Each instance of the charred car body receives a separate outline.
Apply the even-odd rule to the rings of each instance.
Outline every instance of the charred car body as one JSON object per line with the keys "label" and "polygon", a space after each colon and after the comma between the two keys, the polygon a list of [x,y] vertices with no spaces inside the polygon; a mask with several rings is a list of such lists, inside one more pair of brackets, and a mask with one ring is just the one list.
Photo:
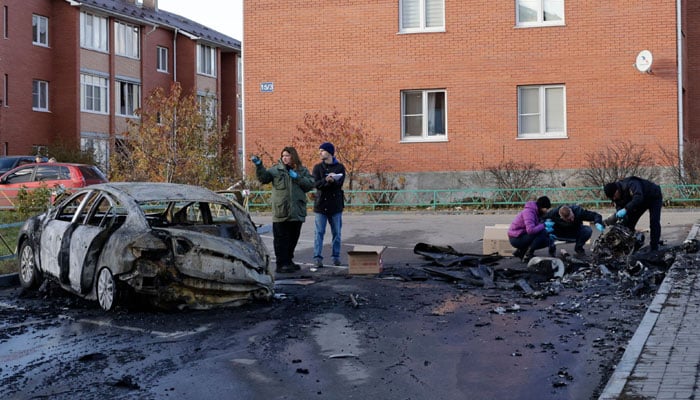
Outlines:
{"label": "charred car body", "polygon": [[249,215],[240,206],[225,197],[204,188],[179,184],[132,182],[116,182],[89,186],[76,192],[45,213],[28,220],[20,230],[17,246],[21,284],[27,288],[37,287],[44,278],[54,280],[63,288],[86,298],[96,300],[103,309],[110,310],[120,301],[136,296],[145,298],[160,306],[203,308],[219,305],[239,305],[254,299],[269,299],[273,296],[274,277],[269,265],[269,255]]}

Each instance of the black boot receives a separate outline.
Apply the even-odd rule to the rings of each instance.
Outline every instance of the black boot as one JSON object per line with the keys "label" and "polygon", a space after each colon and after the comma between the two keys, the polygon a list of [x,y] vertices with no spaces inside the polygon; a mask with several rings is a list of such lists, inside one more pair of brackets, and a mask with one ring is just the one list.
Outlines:
{"label": "black boot", "polygon": [[522,261],[525,263],[529,262],[534,256],[534,249],[530,248],[528,248],[525,253],[523,257],[522,256]]}

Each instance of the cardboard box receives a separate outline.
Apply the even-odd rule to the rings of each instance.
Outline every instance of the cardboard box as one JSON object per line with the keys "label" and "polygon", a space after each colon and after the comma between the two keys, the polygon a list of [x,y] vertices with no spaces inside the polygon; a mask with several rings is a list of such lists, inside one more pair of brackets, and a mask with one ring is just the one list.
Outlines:
{"label": "cardboard box", "polygon": [[497,224],[492,226],[485,226],[483,237],[483,254],[488,254],[497,253],[502,256],[511,256],[516,249],[511,246],[507,234],[509,228],[509,224]]}
{"label": "cardboard box", "polygon": [[386,247],[387,246],[374,246],[363,245],[359,246],[355,246],[352,251],[348,251],[349,261],[349,274],[377,274],[381,272],[383,267],[382,258],[382,254]]}

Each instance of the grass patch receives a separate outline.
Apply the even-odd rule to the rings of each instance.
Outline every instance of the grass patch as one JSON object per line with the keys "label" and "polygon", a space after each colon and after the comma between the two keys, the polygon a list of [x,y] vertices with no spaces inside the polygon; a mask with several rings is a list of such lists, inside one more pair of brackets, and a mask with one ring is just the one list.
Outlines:
{"label": "grass patch", "polygon": [[18,272],[18,266],[16,258],[12,259],[6,260],[0,260],[0,275],[14,273]]}

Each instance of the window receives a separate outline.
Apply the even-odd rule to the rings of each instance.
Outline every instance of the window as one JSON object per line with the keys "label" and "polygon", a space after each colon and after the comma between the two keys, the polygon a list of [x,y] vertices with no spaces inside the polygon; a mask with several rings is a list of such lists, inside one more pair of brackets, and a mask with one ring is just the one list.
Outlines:
{"label": "window", "polygon": [[32,109],[38,111],[48,111],[48,82],[40,80],[33,80],[33,90],[32,94],[33,98]]}
{"label": "window", "polygon": [[548,85],[544,86],[523,86],[518,88],[518,138],[541,138],[566,137],[566,121],[565,86],[561,85]]}
{"label": "window", "polygon": [[157,46],[157,71],[163,72],[167,72],[168,70],[168,49],[164,47]]}
{"label": "window", "polygon": [[108,113],[108,80],[105,78],[97,76],[85,74],[81,74],[81,111],[85,111],[101,113]]}
{"label": "window", "polygon": [[94,157],[95,163],[103,168],[103,170],[107,170],[107,161],[109,157],[108,135],[103,133],[81,132],[81,151],[91,153]]}
{"label": "window", "polygon": [[116,99],[115,99],[118,115],[129,116],[135,116],[135,110],[140,107],[140,85],[133,83],[118,81],[116,83]]}
{"label": "window", "polygon": [[564,25],[564,0],[516,0],[516,18],[518,26],[531,26]]}
{"label": "window", "polygon": [[108,39],[107,18],[84,12],[81,12],[80,17],[80,24],[81,28],[80,35],[80,45],[85,48],[107,52],[108,50]]}
{"label": "window", "polygon": [[443,90],[411,90],[402,92],[402,140],[408,141],[441,140],[446,139],[446,92]]}
{"label": "window", "polygon": [[197,45],[197,71],[198,73],[212,76],[216,76],[215,62],[216,58],[216,49],[212,47],[201,44]]}
{"label": "window", "polygon": [[211,131],[214,127],[216,120],[216,111],[217,103],[216,99],[212,96],[207,94],[198,94],[197,99],[199,104],[199,108],[204,118],[205,128],[207,131]]}
{"label": "window", "polygon": [[400,14],[399,18],[400,22],[400,32],[414,32],[437,31],[444,31],[445,27],[444,6],[444,0],[400,0]]}
{"label": "window", "polygon": [[120,22],[115,22],[115,54],[138,59],[140,55],[139,50],[139,27]]}
{"label": "window", "polygon": [[43,46],[48,46],[48,18],[42,16],[36,15],[32,15],[33,31],[33,44]]}

